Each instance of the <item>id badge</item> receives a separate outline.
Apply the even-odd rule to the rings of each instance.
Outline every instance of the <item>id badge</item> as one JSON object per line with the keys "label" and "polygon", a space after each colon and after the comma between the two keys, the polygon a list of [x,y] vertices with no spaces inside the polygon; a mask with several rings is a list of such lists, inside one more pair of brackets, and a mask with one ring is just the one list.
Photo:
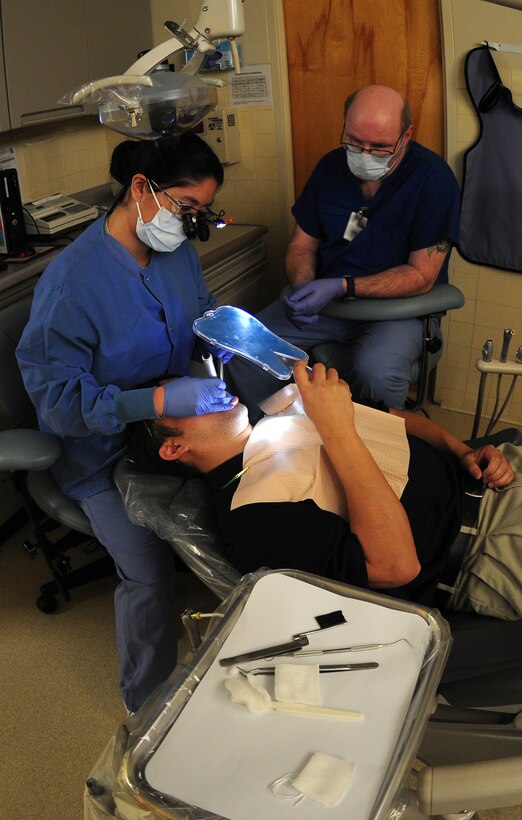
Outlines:
{"label": "id badge", "polygon": [[364,215],[363,211],[351,212],[343,237],[346,241],[352,241],[363,229],[366,225],[368,220]]}

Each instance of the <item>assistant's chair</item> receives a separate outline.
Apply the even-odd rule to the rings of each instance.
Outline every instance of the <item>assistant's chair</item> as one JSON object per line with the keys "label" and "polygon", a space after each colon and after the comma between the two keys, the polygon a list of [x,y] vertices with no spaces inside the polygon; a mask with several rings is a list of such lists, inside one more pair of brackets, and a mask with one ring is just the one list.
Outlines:
{"label": "assistant's chair", "polygon": [[[61,594],[65,600],[70,600],[69,589],[115,572],[114,563],[96,540],[87,517],[79,505],[61,492],[50,469],[60,455],[59,438],[19,425],[32,423],[34,419],[34,408],[25,390],[14,352],[29,317],[32,296],[27,296],[17,302],[0,309],[0,417],[5,428],[0,433],[0,471],[8,473],[21,499],[34,533],[34,541],[25,541],[24,546],[31,558],[41,551],[54,579],[41,587],[37,605],[43,612],[54,612],[57,606],[56,595]],[[73,570],[69,550],[81,545],[88,554],[103,549],[103,554],[95,560],[90,559],[83,565]],[[63,535],[54,539],[52,533],[58,530],[57,524],[68,528]]]}
{"label": "assistant's chair", "polygon": [[[449,284],[436,285],[429,293],[416,296],[386,299],[377,299],[359,298],[349,301],[333,300],[323,309],[322,314],[337,318],[356,321],[379,321],[418,318],[423,321],[423,343],[421,355],[413,365],[409,383],[416,386],[414,398],[407,398],[406,409],[413,411],[420,409],[427,395],[432,402],[434,397],[436,366],[442,355],[443,349],[442,340],[434,331],[434,323],[449,311],[462,307],[465,301],[462,293],[456,286]],[[320,362],[341,372],[345,372],[350,363],[348,351],[341,343],[333,341],[315,345],[311,352],[313,360]]]}

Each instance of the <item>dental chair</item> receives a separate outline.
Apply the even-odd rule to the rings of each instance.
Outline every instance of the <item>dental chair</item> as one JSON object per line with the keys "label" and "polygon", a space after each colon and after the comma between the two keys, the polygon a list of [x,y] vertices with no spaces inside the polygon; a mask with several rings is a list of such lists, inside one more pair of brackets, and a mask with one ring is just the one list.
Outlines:
{"label": "dental chair", "polygon": [[[459,682],[457,705],[450,704],[452,686],[442,684],[418,752],[418,758],[425,766],[418,775],[417,792],[402,817],[407,820],[469,810],[462,818],[470,817],[475,810],[522,804],[522,664],[519,670],[495,673],[489,681],[487,708],[480,702],[484,683],[471,677]],[[176,477],[143,473],[127,458],[117,465],[115,480],[125,502],[130,519],[136,523],[149,526],[170,543],[177,555],[220,600],[224,600],[241,580],[239,574],[224,557],[219,537],[215,533],[209,491],[201,480],[194,478],[183,480]],[[442,611],[449,624],[454,642],[479,641],[490,630],[515,629],[522,646],[522,622],[503,623],[479,616]],[[519,430],[510,429],[470,443],[475,444],[490,442],[496,445],[505,440],[522,445],[522,435]]]}
{"label": "dental chair", "polygon": [[[406,409],[415,411],[421,408],[427,395],[430,401],[434,401],[436,367],[443,353],[443,340],[434,332],[435,324],[450,310],[458,309],[464,305],[464,296],[456,286],[449,284],[436,285],[429,293],[417,296],[388,299],[371,299],[363,298],[350,301],[333,300],[322,310],[322,314],[337,318],[359,321],[379,321],[418,318],[423,322],[423,343],[421,355],[413,365],[409,383],[416,386],[415,395],[407,399]],[[327,367],[333,367],[343,374],[349,364],[347,349],[340,342],[326,342],[314,346],[311,352],[312,359],[323,364]]]}
{"label": "dental chair", "polygon": [[[79,505],[61,492],[50,469],[60,455],[60,444],[58,438],[35,429],[34,408],[25,390],[14,352],[29,317],[32,296],[27,296],[17,302],[0,309],[0,417],[3,428],[0,432],[0,471],[7,473],[22,500],[26,515],[33,528],[34,539],[25,541],[24,546],[29,558],[35,558],[40,551],[52,575],[52,580],[41,586],[37,606],[42,612],[51,613],[57,609],[57,594],[70,601],[70,589],[114,573],[114,563],[95,538],[88,519]],[[87,560],[83,565],[73,569],[69,550],[80,547],[89,555],[104,551],[100,558]],[[63,525],[65,532],[57,536],[58,525]]]}

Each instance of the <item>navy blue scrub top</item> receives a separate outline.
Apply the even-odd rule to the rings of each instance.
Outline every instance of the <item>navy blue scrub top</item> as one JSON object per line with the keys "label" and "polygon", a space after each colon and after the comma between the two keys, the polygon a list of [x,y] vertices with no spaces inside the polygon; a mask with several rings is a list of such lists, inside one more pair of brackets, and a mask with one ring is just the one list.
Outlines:
{"label": "navy blue scrub top", "polygon": [[[345,149],[341,147],[325,155],[317,165],[292,209],[298,225],[308,235],[321,240],[319,278],[335,277],[349,274],[356,277],[374,274],[395,266],[407,264],[410,252],[429,247],[444,239],[454,244],[458,239],[460,196],[457,182],[448,164],[436,154],[411,140],[402,161],[392,174],[383,180],[379,190],[370,202],[365,201],[361,191],[361,182],[349,171]],[[350,242],[343,237],[351,213],[368,206],[366,227]],[[440,272],[437,283],[447,282],[448,254]]]}

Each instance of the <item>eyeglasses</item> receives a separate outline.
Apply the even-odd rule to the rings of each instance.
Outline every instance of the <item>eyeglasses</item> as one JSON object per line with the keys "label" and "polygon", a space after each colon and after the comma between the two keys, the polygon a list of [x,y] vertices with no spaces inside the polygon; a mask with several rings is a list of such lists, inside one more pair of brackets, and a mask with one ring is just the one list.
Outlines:
{"label": "eyeglasses", "polygon": [[150,179],[148,182],[152,192],[152,185],[160,192],[165,195],[170,202],[175,206],[176,210],[173,214],[175,216],[186,224],[187,220],[195,222],[203,220],[210,224],[214,224],[219,228],[224,227],[226,224],[224,209],[217,213],[213,212],[210,208],[206,207],[200,209],[187,203],[175,199],[157,183]]}
{"label": "eyeglasses", "polygon": [[162,444],[162,443],[157,440],[153,432],[149,421],[148,420],[144,420],[144,425],[147,432],[150,438],[154,444],[157,449],[161,448]]}
{"label": "eyeglasses", "polygon": [[341,134],[340,144],[343,148],[351,153],[360,154],[363,152],[367,153],[373,156],[382,157],[389,157],[395,154],[400,148],[405,135],[405,131],[401,132],[397,141],[392,150],[382,148],[378,147],[364,148],[362,146],[351,143],[344,140],[342,138],[345,132],[345,128],[343,127]]}

